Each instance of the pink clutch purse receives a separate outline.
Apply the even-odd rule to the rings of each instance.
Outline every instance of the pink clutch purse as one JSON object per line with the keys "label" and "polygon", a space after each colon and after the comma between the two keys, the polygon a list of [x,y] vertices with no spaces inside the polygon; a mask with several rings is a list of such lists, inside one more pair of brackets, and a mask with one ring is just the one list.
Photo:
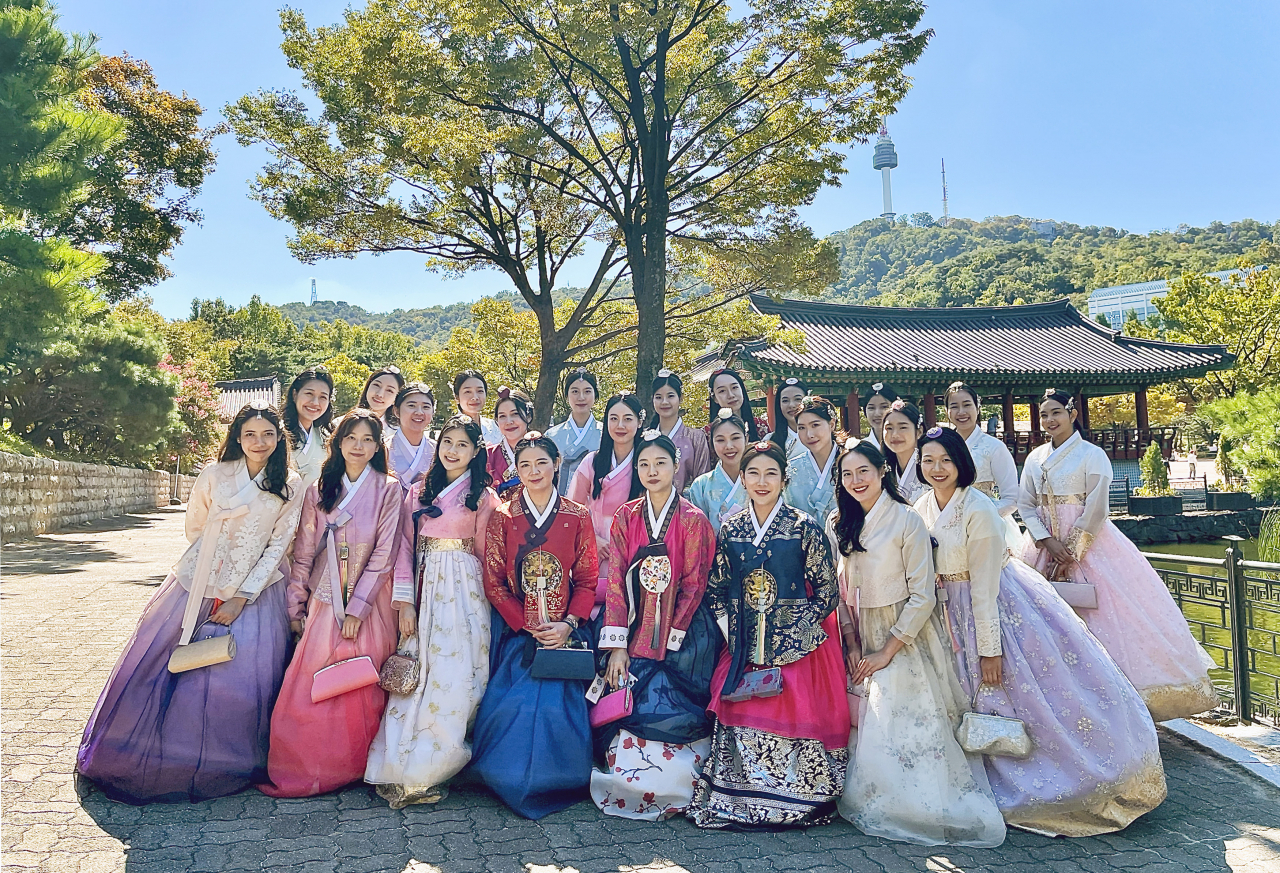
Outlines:
{"label": "pink clutch purse", "polygon": [[776,696],[782,692],[782,678],[779,666],[747,672],[738,687],[732,692],[728,694],[722,694],[722,699],[732,702],[740,702],[753,698],[766,698]]}
{"label": "pink clutch purse", "polygon": [[602,697],[599,701],[591,710],[589,716],[590,727],[596,728],[614,722],[632,714],[633,708],[633,698],[630,687],[626,687]]}
{"label": "pink clutch purse", "polygon": [[376,685],[379,681],[379,673],[370,656],[365,655],[344,660],[321,669],[314,674],[311,695],[312,702],[317,703],[345,693],[371,685]]}

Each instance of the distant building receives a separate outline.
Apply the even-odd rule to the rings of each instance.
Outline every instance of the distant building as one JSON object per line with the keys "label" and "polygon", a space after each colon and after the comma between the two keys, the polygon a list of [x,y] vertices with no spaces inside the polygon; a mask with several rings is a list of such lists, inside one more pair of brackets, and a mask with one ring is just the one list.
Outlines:
{"label": "distant building", "polygon": [[[1096,289],[1088,297],[1088,312],[1090,319],[1097,321],[1098,316],[1105,316],[1107,324],[1114,329],[1120,329],[1131,316],[1143,321],[1158,313],[1153,300],[1164,296],[1169,289],[1168,281],[1164,279]],[[1207,274],[1213,278],[1224,279],[1242,271],[1236,269]]]}
{"label": "distant building", "polygon": [[275,376],[258,378],[223,381],[216,382],[215,386],[220,390],[219,403],[219,413],[223,421],[230,421],[247,404],[256,400],[263,400],[279,409],[280,383]]}

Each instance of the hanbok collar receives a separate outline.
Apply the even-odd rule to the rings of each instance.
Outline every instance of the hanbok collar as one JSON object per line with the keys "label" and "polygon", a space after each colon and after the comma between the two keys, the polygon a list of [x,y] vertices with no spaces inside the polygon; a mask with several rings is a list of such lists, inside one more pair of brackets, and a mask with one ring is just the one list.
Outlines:
{"label": "hanbok collar", "polygon": [[1082,443],[1082,439],[1078,431],[1073,431],[1072,435],[1059,446],[1052,448],[1042,465],[1042,470],[1047,470],[1061,463],[1070,452]]}
{"label": "hanbok collar", "polygon": [[589,416],[587,423],[580,428],[578,427],[571,414],[566,421],[567,424],[574,436],[572,442],[572,446],[576,447],[598,426],[594,415]]}
{"label": "hanbok collar", "polygon": [[931,488],[930,495],[934,506],[938,513],[934,526],[944,527],[956,517],[962,515],[968,492],[968,488],[957,488],[945,508],[938,508],[936,491]]}
{"label": "hanbok collar", "polygon": [[394,439],[402,441],[409,453],[413,455],[409,470],[416,470],[429,444],[429,441],[425,429],[422,435],[420,442],[416,447],[409,442],[402,429],[397,428]]}
{"label": "hanbok collar", "polygon": [[865,513],[863,528],[864,532],[880,521],[882,516],[888,512],[893,501],[889,496],[887,492],[882,491],[880,495],[869,512]]}
{"label": "hanbok collar", "polygon": [[834,444],[824,466],[820,469],[816,458],[811,451],[806,448],[805,453],[818,477],[818,483],[819,487],[830,478],[830,474],[835,460],[838,453]]}
{"label": "hanbok collar", "polygon": [[632,451],[620,461],[616,459],[616,455],[610,452],[610,459],[612,466],[610,472],[603,478],[608,479],[612,479],[622,470],[629,470],[631,466],[631,462],[634,452],[634,446]]}
{"label": "hanbok collar", "polygon": [[976,426],[969,436],[965,438],[966,445],[971,449],[976,448],[982,441],[982,437],[986,435],[980,426]]}
{"label": "hanbok collar", "polygon": [[534,528],[541,529],[545,526],[547,521],[555,512],[558,507],[559,499],[558,493],[553,491],[547,506],[539,513],[534,506],[527,490],[521,493],[521,499],[526,513],[529,517]]}
{"label": "hanbok collar", "polygon": [[514,472],[516,465],[516,460],[514,450],[509,444],[504,436],[500,441],[500,445],[506,460],[508,471]]}
{"label": "hanbok collar", "polygon": [[306,432],[303,443],[299,450],[301,454],[308,454],[313,444],[317,437],[314,423]]}
{"label": "hanbok collar", "polygon": [[716,474],[726,483],[731,487],[731,492],[743,486],[742,485],[741,471],[739,477],[735,480],[730,479],[728,475],[725,471],[721,462],[717,462],[715,469]]}
{"label": "hanbok collar", "polygon": [[660,513],[655,518],[650,495],[646,493],[644,501],[649,524],[649,533],[651,538],[657,538],[662,530],[669,513],[679,497],[674,485],[670,494]]}
{"label": "hanbok collar", "polygon": [[341,514],[352,501],[362,486],[367,480],[372,469],[372,464],[368,464],[353,483],[345,473],[343,474],[344,496],[334,510],[335,514]]}
{"label": "hanbok collar", "polygon": [[758,547],[763,541],[769,529],[785,502],[780,495],[779,498],[773,509],[762,525],[757,519],[754,505],[748,507],[748,514],[756,533],[752,544]]}
{"label": "hanbok collar", "polygon": [[438,494],[435,502],[438,503],[448,496],[452,494],[465,484],[470,483],[471,474],[469,469],[447,486]]}
{"label": "hanbok collar", "polygon": [[678,416],[676,422],[672,427],[670,431],[664,434],[674,441],[677,435],[684,426],[682,417]]}
{"label": "hanbok collar", "polygon": [[238,490],[232,501],[234,505],[252,495],[251,487],[258,488],[264,480],[266,469],[265,464],[253,478],[248,474],[247,461],[243,457],[236,462],[235,475],[235,484]]}

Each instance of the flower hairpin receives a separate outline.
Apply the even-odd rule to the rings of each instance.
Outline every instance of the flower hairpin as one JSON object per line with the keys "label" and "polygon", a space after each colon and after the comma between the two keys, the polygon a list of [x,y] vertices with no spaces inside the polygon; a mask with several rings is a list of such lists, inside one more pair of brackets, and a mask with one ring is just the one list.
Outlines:
{"label": "flower hairpin", "polygon": [[940,437],[943,432],[943,428],[939,426],[935,426],[926,432],[926,436],[932,439]]}
{"label": "flower hairpin", "polygon": [[884,388],[884,383],[878,382],[871,385],[873,392],[881,392]]}
{"label": "flower hairpin", "polygon": [[502,400],[510,399],[511,394],[511,387],[504,385],[498,389],[497,396]]}
{"label": "flower hairpin", "polygon": [[655,440],[661,435],[661,431],[655,428],[644,431],[641,436],[642,440],[646,442],[651,442]]}
{"label": "flower hairpin", "polygon": [[672,377],[673,373],[670,369],[664,368],[658,371],[657,376],[660,378],[667,378]]}
{"label": "flower hairpin", "polygon": [[759,453],[767,452],[772,444],[769,440],[761,440],[752,446],[753,450]]}
{"label": "flower hairpin", "polygon": [[248,405],[253,409],[261,412],[270,408],[270,403],[267,401],[259,398],[251,401]]}
{"label": "flower hairpin", "polygon": [[394,365],[389,365],[382,369],[387,373],[395,375],[400,375],[402,371],[398,366]]}
{"label": "flower hairpin", "polygon": [[639,418],[639,422],[642,426],[647,416],[647,411],[643,408],[638,413]]}
{"label": "flower hairpin", "polygon": [[795,377],[789,377],[784,380],[784,385],[789,386],[795,386],[799,384],[799,379]]}
{"label": "flower hairpin", "polygon": [[734,411],[731,409],[726,407],[720,409],[717,414],[718,419],[722,421],[727,421],[734,416]]}
{"label": "flower hairpin", "polygon": [[542,439],[544,435],[539,431],[528,431],[525,436],[525,440],[532,443]]}
{"label": "flower hairpin", "polygon": [[862,442],[861,438],[855,437],[849,437],[844,444],[844,450],[849,451],[857,447]]}
{"label": "flower hairpin", "polygon": [[899,411],[903,409],[906,405],[905,401],[900,398],[893,401],[890,405],[891,410]]}

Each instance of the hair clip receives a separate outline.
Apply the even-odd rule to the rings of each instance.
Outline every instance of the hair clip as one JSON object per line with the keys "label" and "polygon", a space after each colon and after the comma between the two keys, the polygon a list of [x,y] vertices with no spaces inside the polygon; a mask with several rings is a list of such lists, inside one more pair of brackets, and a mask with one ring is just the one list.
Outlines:
{"label": "hair clip", "polygon": [[264,411],[270,408],[270,404],[268,401],[261,399],[255,399],[248,404],[251,408],[259,412]]}
{"label": "hair clip", "polygon": [[784,385],[789,386],[793,386],[798,385],[800,380],[795,377],[789,377],[784,380]]}
{"label": "hair clip", "polygon": [[801,403],[803,405],[812,405],[819,399],[813,395],[807,395],[802,398]]}
{"label": "hair clip", "polygon": [[641,436],[643,441],[650,442],[654,441],[661,435],[661,431],[658,429],[650,429],[644,431]]}
{"label": "hair clip", "polygon": [[935,426],[926,432],[926,437],[933,439],[941,436],[943,432],[943,428],[939,426]]}
{"label": "hair clip", "polygon": [[753,450],[759,453],[765,452],[769,450],[772,444],[769,440],[762,440],[752,446]]}
{"label": "hair clip", "polygon": [[573,372],[577,374],[585,374],[589,372],[585,366],[578,366]]}
{"label": "hair clip", "polygon": [[871,387],[873,392],[878,392],[884,390],[884,383],[880,382],[876,382]]}
{"label": "hair clip", "polygon": [[923,414],[918,415],[917,427],[923,427],[925,420]]}
{"label": "hair clip", "polygon": [[384,372],[396,375],[400,375],[402,371],[398,366],[394,365],[389,365],[383,368],[382,368]]}
{"label": "hair clip", "polygon": [[511,387],[504,385],[499,388],[497,394],[500,400],[510,399],[511,393]]}
{"label": "hair clip", "polygon": [[849,451],[857,447],[862,441],[860,437],[848,437],[844,444],[844,450]]}
{"label": "hair clip", "polygon": [[670,369],[664,368],[657,371],[657,377],[662,378],[667,378],[672,377],[673,373]]}
{"label": "hair clip", "polygon": [[638,414],[639,422],[642,426],[647,416],[647,411],[642,408]]}
{"label": "hair clip", "polygon": [[712,371],[711,378],[713,379],[723,374],[733,372],[727,367],[721,367]]}
{"label": "hair clip", "polygon": [[523,439],[531,443],[536,442],[542,439],[544,435],[541,431],[528,431]]}
{"label": "hair clip", "polygon": [[900,398],[893,401],[890,406],[891,409],[896,411],[905,408],[906,402]]}
{"label": "hair clip", "polygon": [[735,414],[733,410],[727,407],[723,407],[718,411],[717,416],[720,421],[727,421],[732,418]]}
{"label": "hair clip", "polygon": [[676,447],[675,454],[675,461],[678,466],[680,462],[682,455],[681,449],[678,447]]}

